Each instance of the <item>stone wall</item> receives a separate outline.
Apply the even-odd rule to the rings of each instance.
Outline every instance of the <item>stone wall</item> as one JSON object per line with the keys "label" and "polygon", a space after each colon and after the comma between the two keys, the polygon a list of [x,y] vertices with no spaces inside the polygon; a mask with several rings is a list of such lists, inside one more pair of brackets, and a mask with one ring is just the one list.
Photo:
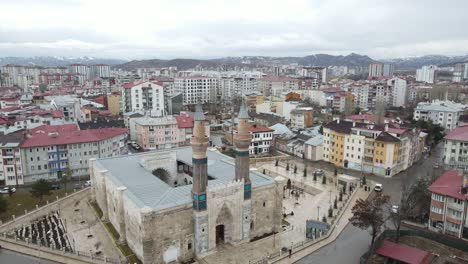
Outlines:
{"label": "stone wall", "polygon": [[[194,257],[194,234],[193,211],[191,204],[189,205],[181,206],[173,209],[156,213],[144,220],[144,224],[142,231],[145,235],[144,242],[152,247],[147,249],[144,245],[144,258],[141,259],[145,263],[162,263],[169,262],[174,252],[178,256],[177,261],[187,261]],[[150,248],[152,252],[147,252]]]}
{"label": "stone wall", "polygon": [[[252,238],[260,236],[274,231],[278,228],[278,224],[281,220],[282,205],[278,209],[278,205],[282,203],[283,192],[274,185],[269,186],[265,186],[260,188],[256,188],[252,190],[252,219],[251,232],[250,237]],[[279,198],[281,202],[277,201]]]}

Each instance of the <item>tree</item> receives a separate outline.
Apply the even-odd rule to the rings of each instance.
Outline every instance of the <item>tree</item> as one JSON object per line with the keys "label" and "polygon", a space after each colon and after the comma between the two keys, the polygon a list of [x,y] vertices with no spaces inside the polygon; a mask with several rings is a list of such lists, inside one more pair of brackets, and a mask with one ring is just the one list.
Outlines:
{"label": "tree", "polygon": [[334,176],[337,176],[338,175],[338,171],[336,167],[334,169]]}
{"label": "tree", "polygon": [[343,193],[344,192],[340,191],[339,196],[339,201],[341,202],[343,199]]}
{"label": "tree", "polygon": [[331,206],[328,210],[328,217],[332,217],[333,215],[333,210]]}
{"label": "tree", "polygon": [[376,122],[378,125],[382,125],[384,124],[385,116],[385,102],[381,100],[379,100],[376,102],[375,113],[376,118]]}
{"label": "tree", "polygon": [[363,185],[366,185],[367,182],[366,177],[367,176],[363,175],[362,182]]}
{"label": "tree", "polygon": [[266,170],[264,168],[263,170],[263,174],[266,174]]}
{"label": "tree", "polygon": [[334,209],[337,209],[338,208],[337,203],[338,202],[336,196],[334,202],[333,208],[334,206]]}
{"label": "tree", "polygon": [[354,114],[356,114],[356,115],[360,114],[361,110],[360,107],[356,107],[354,110]]}
{"label": "tree", "polygon": [[50,187],[48,182],[44,179],[40,179],[33,184],[30,191],[33,196],[39,198],[40,203],[41,202],[44,195],[50,195]]}
{"label": "tree", "polygon": [[70,180],[72,176],[72,171],[68,168],[67,168],[63,171],[62,176],[60,179],[61,182],[64,186],[65,192],[67,191],[67,187],[68,183]]}
{"label": "tree", "polygon": [[375,239],[380,232],[382,227],[385,222],[383,211],[383,207],[388,203],[390,198],[389,196],[378,193],[373,199],[369,200],[358,199],[352,209],[353,216],[349,219],[352,225],[364,230],[370,228],[371,238],[372,236],[371,244],[374,244]]}
{"label": "tree", "polygon": [[8,210],[8,201],[5,199],[0,195],[0,215],[4,213]]}
{"label": "tree", "polygon": [[323,126],[321,125],[318,132],[322,135],[323,135]]}
{"label": "tree", "polygon": [[297,165],[294,165],[294,172],[296,175],[297,171]]}
{"label": "tree", "polygon": [[40,92],[45,93],[43,92],[47,91],[47,85],[45,84],[40,84],[39,87]]}
{"label": "tree", "polygon": [[287,184],[287,189],[291,189],[291,179],[288,179]]}
{"label": "tree", "polygon": [[322,222],[327,223],[327,218],[324,216],[323,215]]}
{"label": "tree", "polygon": [[326,177],[324,174],[322,177],[322,184],[326,184]]}
{"label": "tree", "polygon": [[275,165],[277,168],[279,164],[279,160],[277,159],[276,159]]}
{"label": "tree", "polygon": [[317,174],[315,171],[313,174],[313,181],[317,181]]}
{"label": "tree", "polygon": [[307,175],[307,169],[308,168],[304,167],[303,172],[303,176],[306,177]]}
{"label": "tree", "polygon": [[290,167],[289,168],[289,163],[287,163],[286,170],[287,171],[289,171]]}

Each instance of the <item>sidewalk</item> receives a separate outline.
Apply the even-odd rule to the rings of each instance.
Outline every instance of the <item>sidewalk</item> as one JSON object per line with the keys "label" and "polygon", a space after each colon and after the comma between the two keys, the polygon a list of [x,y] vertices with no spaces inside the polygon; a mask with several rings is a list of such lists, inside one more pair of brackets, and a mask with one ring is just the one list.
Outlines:
{"label": "sidewalk", "polygon": [[338,221],[337,224],[332,232],[329,237],[308,247],[300,249],[292,254],[291,259],[287,255],[279,260],[272,263],[281,263],[279,264],[293,263],[299,260],[321,248],[331,243],[336,240],[340,233],[341,233],[348,223],[348,219],[352,216],[351,209],[352,207],[358,199],[367,199],[371,192],[365,192],[361,187],[352,199],[348,206],[345,210],[343,214]]}

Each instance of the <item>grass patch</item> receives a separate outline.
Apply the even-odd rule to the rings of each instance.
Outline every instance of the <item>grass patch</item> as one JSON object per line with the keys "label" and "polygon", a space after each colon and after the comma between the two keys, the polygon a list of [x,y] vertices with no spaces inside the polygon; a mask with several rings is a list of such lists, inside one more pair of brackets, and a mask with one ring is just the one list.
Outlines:
{"label": "grass patch", "polygon": [[[0,194],[4,199],[8,201],[8,208],[6,212],[0,214],[0,219],[3,221],[11,220],[12,215],[15,215],[17,217],[24,215],[26,209],[29,212],[36,208],[36,204],[40,206],[46,205],[46,201],[52,202],[56,200],[56,195],[60,198],[65,197],[65,190],[60,189],[58,190],[53,190],[50,195],[44,197],[40,203],[38,198],[32,196],[30,192],[26,192],[20,191],[15,193],[10,196],[7,194]],[[68,193],[71,194],[72,192]]]}
{"label": "grass patch", "polygon": [[90,202],[90,203],[92,207],[95,211],[96,213],[100,220],[101,218],[102,220],[103,214],[103,212],[102,211],[96,202]]}
{"label": "grass patch", "polygon": [[103,223],[105,227],[110,234],[114,240],[115,241],[117,241],[120,237],[119,233],[116,230],[110,222],[106,222],[108,223]]}

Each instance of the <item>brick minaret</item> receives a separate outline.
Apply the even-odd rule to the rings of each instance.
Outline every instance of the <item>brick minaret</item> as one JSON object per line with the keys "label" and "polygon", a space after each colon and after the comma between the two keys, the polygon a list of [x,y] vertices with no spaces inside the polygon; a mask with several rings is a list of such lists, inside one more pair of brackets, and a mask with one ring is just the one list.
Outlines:
{"label": "brick minaret", "polygon": [[204,117],[202,106],[198,103],[194,116],[194,128],[193,135],[191,139],[191,143],[193,152],[192,163],[193,161],[193,184],[192,188],[193,204],[194,209],[198,211],[205,210],[206,208],[206,188],[208,183],[207,168],[207,155],[206,153],[208,145],[208,138],[205,132],[205,115]]}
{"label": "brick minaret", "polygon": [[243,101],[239,111],[238,117],[239,121],[238,125],[237,132],[234,136],[234,142],[236,149],[235,175],[235,180],[244,180],[244,199],[250,199],[251,195],[251,183],[249,175],[249,148],[251,141],[251,136],[248,130],[248,120],[249,118],[246,107]]}

